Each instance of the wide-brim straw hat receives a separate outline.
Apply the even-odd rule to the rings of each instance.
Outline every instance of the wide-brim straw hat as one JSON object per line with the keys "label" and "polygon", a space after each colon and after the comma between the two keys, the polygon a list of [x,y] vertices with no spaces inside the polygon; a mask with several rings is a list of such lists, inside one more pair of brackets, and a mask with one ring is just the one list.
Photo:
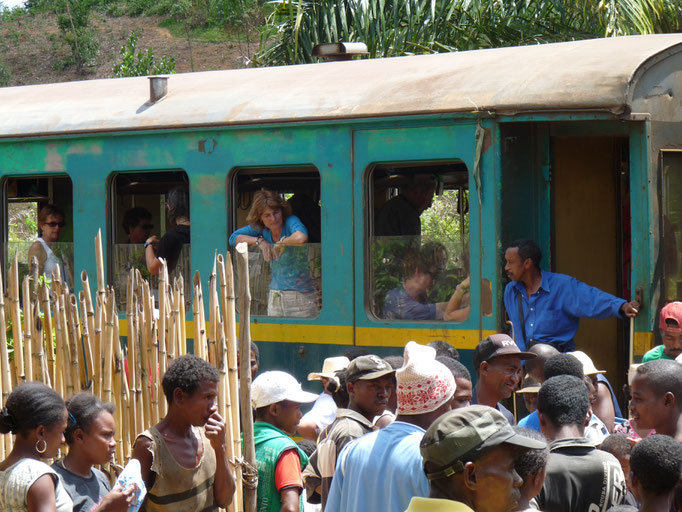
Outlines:
{"label": "wide-brim straw hat", "polygon": [[332,378],[336,372],[346,369],[350,363],[350,360],[344,356],[340,356],[338,357],[331,357],[324,360],[322,371],[317,373],[315,372],[308,374],[308,380],[311,381],[320,380],[323,378]]}
{"label": "wide-brim straw hat", "polygon": [[585,352],[579,351],[575,351],[573,352],[568,352],[568,354],[574,357],[580,361],[583,367],[583,372],[586,376],[598,374],[603,374],[607,372],[604,370],[598,370],[594,364],[592,360]]}

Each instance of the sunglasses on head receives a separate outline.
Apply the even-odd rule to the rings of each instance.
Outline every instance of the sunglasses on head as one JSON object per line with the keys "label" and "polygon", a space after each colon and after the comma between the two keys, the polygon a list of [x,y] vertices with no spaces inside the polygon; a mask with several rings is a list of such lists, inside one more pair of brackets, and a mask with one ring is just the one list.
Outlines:
{"label": "sunglasses on head", "polygon": [[49,222],[43,223],[53,228],[59,226],[59,227],[63,227],[65,226],[65,222],[61,222],[51,221],[53,222]]}

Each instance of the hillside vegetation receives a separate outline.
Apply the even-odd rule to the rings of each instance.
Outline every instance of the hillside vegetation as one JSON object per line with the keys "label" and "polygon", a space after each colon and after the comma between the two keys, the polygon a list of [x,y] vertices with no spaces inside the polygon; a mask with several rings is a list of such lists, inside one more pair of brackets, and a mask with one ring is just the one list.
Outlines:
{"label": "hillside vegetation", "polygon": [[[53,8],[60,0],[36,5],[27,9],[2,10],[2,4],[0,0],[0,84],[13,86],[111,77],[115,76],[113,69],[122,59],[120,52],[134,31],[138,39],[137,48],[144,51],[151,49],[158,62],[163,56],[175,59],[175,72],[183,72],[239,68],[250,65],[259,43],[257,27],[263,22],[247,11],[238,19],[213,20],[200,22],[165,9],[134,10],[133,6],[142,4],[143,0],[130,0],[115,2],[92,3],[88,15],[89,36],[96,42],[96,49],[91,59],[78,70],[69,41],[60,33],[58,9]],[[182,2],[171,2],[176,5]]]}

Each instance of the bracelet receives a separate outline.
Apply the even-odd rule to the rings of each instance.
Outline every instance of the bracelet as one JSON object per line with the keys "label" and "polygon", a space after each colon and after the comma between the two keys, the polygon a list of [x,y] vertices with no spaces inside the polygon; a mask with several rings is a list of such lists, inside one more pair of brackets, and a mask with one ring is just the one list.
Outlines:
{"label": "bracelet", "polygon": [[262,236],[258,236],[255,243],[258,247],[263,240],[263,237]]}
{"label": "bracelet", "polygon": [[152,245],[152,243],[148,241],[145,241],[144,247],[145,249]]}

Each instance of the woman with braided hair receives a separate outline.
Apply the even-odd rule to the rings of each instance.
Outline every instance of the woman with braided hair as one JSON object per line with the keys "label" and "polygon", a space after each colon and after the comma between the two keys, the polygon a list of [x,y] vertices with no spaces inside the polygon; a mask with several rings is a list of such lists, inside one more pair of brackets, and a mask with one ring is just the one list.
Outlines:
{"label": "woman with braided hair", "polygon": [[11,433],[15,435],[13,448],[8,457],[0,463],[0,509],[4,512],[71,512],[73,508],[72,501],[60,482],[54,470],[40,460],[56,457],[60,446],[64,441],[63,433],[67,425],[67,410],[61,396],[44,384],[36,382],[29,382],[16,387],[8,397],[5,405],[0,412],[0,434]]}

